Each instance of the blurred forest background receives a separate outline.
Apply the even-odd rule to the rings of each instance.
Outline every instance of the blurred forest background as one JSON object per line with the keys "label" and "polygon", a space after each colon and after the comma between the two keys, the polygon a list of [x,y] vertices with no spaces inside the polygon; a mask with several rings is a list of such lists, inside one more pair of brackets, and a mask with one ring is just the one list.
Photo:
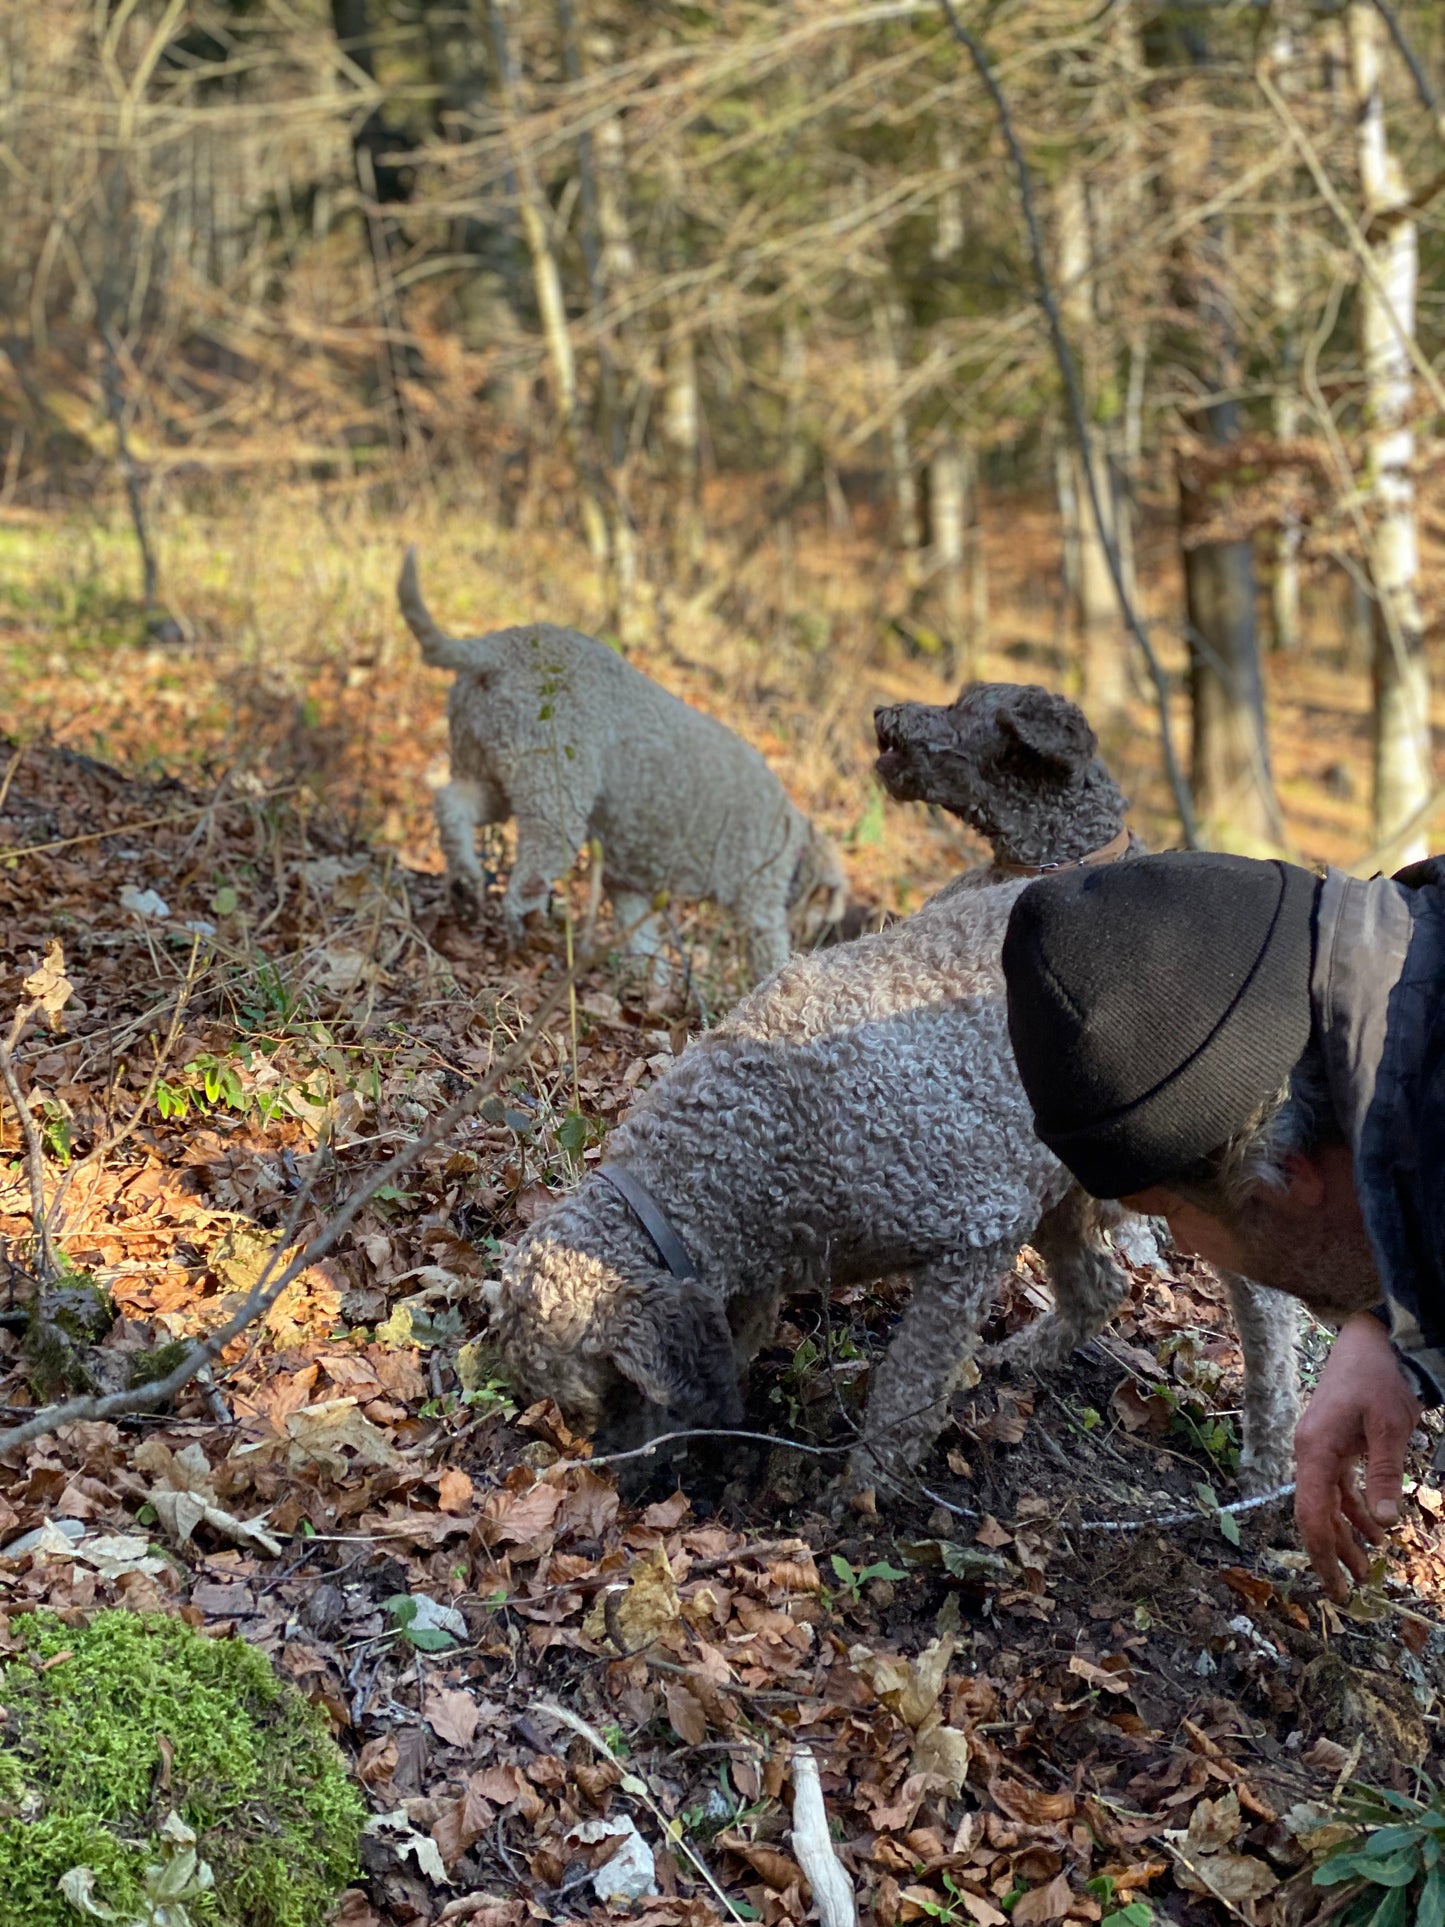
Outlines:
{"label": "blurred forest background", "polygon": [[1430,667],[1445,607],[1440,459],[1445,16],[1434,0],[1144,4],[1142,0],[910,0],[605,4],[603,0],[8,0],[0,38],[0,546],[8,725],[140,766],[250,766],[271,781],[307,776],[410,862],[435,868],[424,777],[444,751],[441,678],[416,679],[390,593],[404,538],[419,540],[432,603],[452,629],[544,617],[603,634],[782,761],[799,799],[851,845],[865,892],[901,906],[958,862],[961,832],[884,809],[867,776],[875,700],[948,695],[967,674],[1050,682],[1083,700],[1154,838],[1389,865],[1424,851],[1434,824]]}

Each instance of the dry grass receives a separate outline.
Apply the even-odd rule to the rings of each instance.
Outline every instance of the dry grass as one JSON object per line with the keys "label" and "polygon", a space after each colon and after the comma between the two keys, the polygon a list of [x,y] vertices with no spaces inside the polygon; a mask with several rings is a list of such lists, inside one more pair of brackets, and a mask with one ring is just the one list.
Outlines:
{"label": "dry grass", "polygon": [[[565,532],[500,530],[462,503],[379,505],[357,489],[281,483],[216,501],[163,507],[157,526],[165,596],[187,635],[180,645],[149,644],[131,590],[137,575],[133,538],[118,512],[49,517],[0,511],[0,633],[8,690],[6,727],[21,742],[45,737],[136,770],[165,770],[197,781],[239,767],[272,782],[304,782],[352,825],[421,870],[439,868],[426,783],[445,767],[444,676],[422,669],[395,611],[393,583],[405,541],[419,543],[426,595],[444,625],[464,632],[542,616],[599,634],[603,607],[596,573]],[[644,581],[628,655],[672,690],[738,728],[778,766],[796,799],[842,843],[857,895],[886,909],[908,908],[977,853],[960,826],[884,802],[871,785],[871,708],[882,699],[945,700],[953,688],[928,662],[910,659],[886,622],[906,601],[902,579],[867,528],[849,536],[813,534],[782,565],[771,543],[701,604]],[[1311,656],[1267,664],[1273,745],[1281,792],[1298,851],[1309,860],[1352,861],[1368,847],[1368,678],[1344,648],[1339,610],[1323,588],[1316,589]],[[1055,532],[1045,512],[1002,504],[988,524],[994,631],[979,674],[1072,687],[1072,666],[1057,617]],[[1156,847],[1175,841],[1149,705],[1140,694],[1131,729],[1109,747],[1143,832]],[[1167,625],[1178,596],[1166,534],[1161,531],[1145,593],[1172,668],[1183,664]],[[1174,723],[1182,747],[1188,730],[1181,696]]]}

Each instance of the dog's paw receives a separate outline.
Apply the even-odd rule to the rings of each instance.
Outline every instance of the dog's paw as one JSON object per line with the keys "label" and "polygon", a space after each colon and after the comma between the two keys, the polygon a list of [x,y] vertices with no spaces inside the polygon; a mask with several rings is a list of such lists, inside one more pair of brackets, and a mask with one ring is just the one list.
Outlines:
{"label": "dog's paw", "polygon": [[1034,1372],[1056,1370],[1067,1362],[1075,1346],[1075,1336],[1055,1314],[1046,1314],[1000,1343],[980,1351],[979,1362],[986,1369],[1006,1368]]}
{"label": "dog's paw", "polygon": [[448,896],[451,912],[458,921],[470,924],[478,920],[480,913],[480,899],[476,882],[470,878],[458,876],[450,880]]}

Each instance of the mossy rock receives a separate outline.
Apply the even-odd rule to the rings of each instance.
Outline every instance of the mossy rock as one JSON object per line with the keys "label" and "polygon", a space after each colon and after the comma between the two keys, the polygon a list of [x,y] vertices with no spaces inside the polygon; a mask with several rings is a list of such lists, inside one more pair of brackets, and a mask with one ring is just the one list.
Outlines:
{"label": "mossy rock", "polygon": [[174,1813],[196,1834],[195,1852],[215,1877],[210,1890],[186,1892],[184,1919],[200,1927],[320,1927],[331,1903],[355,1873],[364,1806],[320,1715],[276,1675],[264,1656],[238,1639],[206,1639],[173,1617],[110,1611],[77,1630],[47,1612],[13,1617],[9,1634],[19,1647],[0,1663],[0,1834],[0,1927],[76,1927],[85,1916],[61,1894],[61,1878],[79,1866],[92,1870],[91,1893],[126,1926],[155,1918],[146,1894],[174,1850],[162,1830]]}

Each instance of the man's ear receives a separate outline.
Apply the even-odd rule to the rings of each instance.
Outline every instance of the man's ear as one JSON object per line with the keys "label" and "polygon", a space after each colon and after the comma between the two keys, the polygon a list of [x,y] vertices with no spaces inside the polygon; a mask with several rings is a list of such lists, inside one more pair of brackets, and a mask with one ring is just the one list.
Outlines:
{"label": "man's ear", "polygon": [[616,1369],[653,1404],[668,1412],[684,1426],[732,1426],[740,1423],[743,1413],[732,1337],[723,1306],[705,1287],[693,1280],[676,1280],[659,1275],[654,1287],[637,1293],[619,1314],[619,1326],[613,1337],[611,1356]]}
{"label": "man's ear", "polygon": [[1042,688],[1027,685],[998,708],[997,725],[1005,739],[1065,777],[1085,770],[1097,751],[1097,737],[1077,705]]}
{"label": "man's ear", "polygon": [[1276,1208],[1287,1216],[1302,1217],[1311,1216],[1319,1210],[1324,1200],[1326,1185],[1326,1175],[1320,1163],[1303,1152],[1289,1152],[1283,1160],[1287,1181],[1283,1191],[1277,1194]]}

